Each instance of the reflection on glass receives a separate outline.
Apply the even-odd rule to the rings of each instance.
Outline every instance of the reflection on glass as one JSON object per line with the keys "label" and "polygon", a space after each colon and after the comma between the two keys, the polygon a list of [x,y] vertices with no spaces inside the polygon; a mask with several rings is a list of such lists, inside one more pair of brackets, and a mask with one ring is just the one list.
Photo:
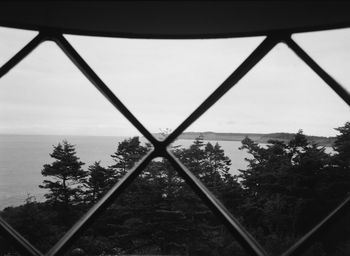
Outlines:
{"label": "reflection on glass", "polygon": [[[0,215],[21,234],[43,252],[49,250],[62,236],[91,206],[95,202],[151,148],[131,124],[93,87],[53,43],[44,43],[0,81]],[[115,171],[123,169],[116,177]],[[143,151],[138,150],[142,145]]]}
{"label": "reflection on glass", "polygon": [[350,29],[337,29],[339,30],[334,30],[315,32],[304,33],[294,34],[293,39],[327,72],[336,80],[350,92],[350,76],[348,70],[349,65],[350,67]]}
{"label": "reflection on glass", "polygon": [[204,40],[157,40],[123,39],[74,36],[66,35],[68,39],[77,50],[109,87],[146,127],[154,134],[168,128],[173,130],[229,76],[262,41],[263,37],[247,38]]}
{"label": "reflection on glass", "polygon": [[[278,45],[239,83],[180,136],[172,145],[173,152],[188,169],[193,172],[246,228],[271,255],[280,255],[328,214],[340,203],[344,200],[350,191],[350,160],[349,156],[350,108],[331,89],[284,45]],[[334,255],[336,247],[329,247],[324,255]],[[314,251],[308,255],[323,255]]]}

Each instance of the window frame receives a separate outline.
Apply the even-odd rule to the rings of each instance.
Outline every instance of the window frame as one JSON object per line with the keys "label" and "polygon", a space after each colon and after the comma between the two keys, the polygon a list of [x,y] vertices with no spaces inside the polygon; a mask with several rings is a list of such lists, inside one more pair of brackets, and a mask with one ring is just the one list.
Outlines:
{"label": "window frame", "polygon": [[[45,41],[54,41],[59,47],[85,76],[116,109],[137,128],[140,133],[153,145],[153,149],[145,156],[105,195],[51,248],[49,252],[43,254],[32,245],[0,217],[0,233],[10,240],[22,255],[39,256],[45,255],[50,256],[63,255],[73,243],[103,212],[136,178],[152,159],[159,157],[163,157],[168,160],[179,174],[228,229],[236,240],[242,245],[249,255],[260,256],[268,255],[262,247],[239,222],[203,184],[200,180],[193,175],[174,155],[168,148],[175,139],[231,89],[278,43],[285,43],[304,62],[342,99],[350,106],[350,94],[309,56],[291,37],[294,32],[289,30],[269,32],[265,34],[266,38],[255,49],[209,97],[198,107],[163,141],[157,140],[129,110],[99,77],[89,65],[65,38],[63,32],[52,29],[39,30],[38,35],[33,39],[0,68],[0,79],[20,62],[40,44]],[[350,210],[350,196],[310,231],[286,251],[281,256],[301,255],[313,242],[317,237],[322,235],[331,224]]]}

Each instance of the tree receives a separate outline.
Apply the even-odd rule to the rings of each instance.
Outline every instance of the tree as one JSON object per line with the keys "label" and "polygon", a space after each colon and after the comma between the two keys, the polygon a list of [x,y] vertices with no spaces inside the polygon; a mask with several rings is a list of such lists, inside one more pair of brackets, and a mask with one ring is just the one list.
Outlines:
{"label": "tree", "polygon": [[336,160],[336,164],[342,167],[343,168],[350,168],[350,122],[346,122],[344,126],[334,129],[337,130],[340,134],[336,136],[336,139],[334,143],[333,148],[337,153],[337,155],[333,158]]}
{"label": "tree", "polygon": [[[272,255],[276,255],[311,228],[348,195],[350,184],[349,157],[350,123],[336,129],[339,133],[334,144],[335,154],[325,154],[325,148],[309,142],[301,130],[288,141],[271,140],[267,145],[260,145],[248,138],[243,139],[241,148],[249,153],[247,170],[240,170],[239,178],[229,173],[230,162],[219,144],[205,143],[202,137],[197,138],[189,148],[173,147],[172,152],[191,172],[205,184],[242,223]],[[246,255],[242,249],[222,227],[206,206],[193,192],[166,159],[152,161],[134,181],[80,238],[75,245],[75,251],[84,251],[87,255],[145,254],[220,255]],[[56,160],[51,164],[45,164],[42,173],[51,179],[45,180],[41,187],[49,190],[46,202],[36,202],[28,199],[25,205],[7,208],[0,213],[9,223],[43,251],[47,250],[63,235],[67,228],[75,220],[66,221],[68,212],[82,212],[90,203],[95,201],[136,164],[149,149],[149,145],[142,145],[137,137],[120,142],[116,151],[112,156],[116,163],[109,168],[104,168],[97,161],[84,172],[81,168],[83,164],[76,155],[74,146],[65,141],[55,146],[51,156]],[[331,229],[310,248],[305,255],[349,255],[349,221],[346,217],[336,220]],[[14,249],[2,243],[0,240],[0,254],[10,252]],[[52,202],[65,207],[52,207]]]}
{"label": "tree", "polygon": [[245,224],[265,247],[274,254],[279,254],[283,248],[288,246],[299,237],[307,232],[326,216],[334,207],[329,201],[329,184],[334,182],[334,171],[331,166],[331,156],[325,152],[325,148],[309,142],[301,130],[287,143],[276,140],[270,140],[266,146],[259,145],[248,138],[243,139],[241,149],[245,149],[253,157],[246,159],[249,167],[245,170],[240,170],[241,183],[247,196],[246,200],[242,207],[242,212]]}
{"label": "tree", "polygon": [[[178,175],[169,162],[165,159],[158,159],[151,162],[139,176],[120,196],[116,201],[96,223],[91,231],[91,237],[107,236],[109,241],[115,241],[113,246],[118,248],[125,254],[135,253],[202,255],[206,253],[210,255],[222,255],[225,247],[227,252],[232,252],[229,236],[222,228],[211,212]],[[210,188],[219,197],[223,197],[227,202],[237,197],[238,182],[228,173],[230,162],[219,145],[205,144],[202,138],[197,138],[189,148],[174,147],[173,152],[183,163],[203,181],[212,184]],[[139,143],[138,139],[127,139],[119,144],[116,153],[118,157],[113,169],[118,178],[127,172],[142,157],[140,152],[146,153],[147,148]],[[133,156],[129,154],[129,150],[137,153]]]}
{"label": "tree", "polygon": [[100,161],[98,162],[94,162],[94,164],[89,166],[86,179],[84,181],[84,186],[87,190],[85,191],[86,195],[86,201],[89,202],[94,203],[104,194],[110,189],[113,184],[113,170],[101,166]]}
{"label": "tree", "polygon": [[348,122],[343,126],[335,129],[341,134],[337,135],[334,143],[333,148],[336,154],[332,158],[332,172],[330,173],[332,177],[328,177],[334,181],[330,184],[329,189],[330,195],[334,195],[333,196],[332,200],[339,198],[343,199],[345,196],[350,194],[350,122]]}
{"label": "tree", "polygon": [[45,196],[49,201],[55,204],[63,204],[66,208],[70,205],[82,202],[82,196],[83,194],[82,185],[87,174],[82,168],[83,164],[76,155],[75,147],[64,140],[62,143],[58,143],[58,145],[54,146],[53,152],[49,155],[56,160],[50,164],[45,164],[41,172],[43,176],[51,178],[50,180],[44,180],[43,185],[39,185],[40,188],[47,189],[50,191]]}
{"label": "tree", "polygon": [[[59,217],[55,211],[52,211],[52,207],[48,207],[47,203],[40,203],[28,197],[25,204],[15,207],[6,207],[0,214],[2,218],[3,218],[24,237],[30,241],[33,245],[41,251],[48,251],[58,240],[65,232],[66,228],[61,223]],[[1,250],[1,247],[6,245],[8,248],[7,250],[11,249],[11,243],[6,243],[2,244],[1,237],[0,235],[0,255],[9,255]]]}
{"label": "tree", "polygon": [[130,138],[118,143],[117,151],[113,154],[111,156],[115,163],[115,164],[109,167],[114,171],[114,176],[116,182],[125,175],[135,164],[138,161],[149,151],[151,146],[147,143],[146,146],[142,146],[138,136]]}
{"label": "tree", "polygon": [[[240,194],[242,190],[236,178],[229,173],[231,162],[229,158],[225,155],[219,144],[204,143],[202,135],[193,141],[189,148],[179,148],[174,151],[175,156],[199,179],[208,187],[210,191],[226,205],[232,212],[237,213],[236,209],[240,199]],[[222,227],[219,222],[203,202],[185,183],[183,183],[179,196],[175,202],[181,210],[188,221],[184,227],[188,228],[187,235],[187,251],[189,255],[221,255],[225,253],[232,253],[232,244],[227,233]],[[234,253],[239,252],[234,249]]]}

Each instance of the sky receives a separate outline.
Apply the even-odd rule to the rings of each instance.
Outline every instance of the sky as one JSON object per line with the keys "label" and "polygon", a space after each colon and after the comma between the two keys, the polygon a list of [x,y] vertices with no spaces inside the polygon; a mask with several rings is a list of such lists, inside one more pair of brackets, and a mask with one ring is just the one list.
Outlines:
{"label": "sky", "polygon": [[[264,38],[260,37],[198,40],[158,40],[106,38],[65,35],[67,39],[98,75],[116,95],[152,133],[168,129],[173,130],[239,66]],[[240,81],[209,110],[185,131],[244,132],[260,133],[279,132],[296,132],[301,128],[307,135],[336,136],[335,128],[350,120],[350,108],[305,64],[285,44],[279,44],[266,56]],[[53,42],[44,42],[5,76],[0,81],[0,134],[48,134],[71,135],[121,136],[141,135],[92,85]],[[350,29],[297,34],[292,37],[299,45],[341,84],[350,91]],[[36,32],[4,28],[0,28],[0,65],[3,64],[36,35]]]}

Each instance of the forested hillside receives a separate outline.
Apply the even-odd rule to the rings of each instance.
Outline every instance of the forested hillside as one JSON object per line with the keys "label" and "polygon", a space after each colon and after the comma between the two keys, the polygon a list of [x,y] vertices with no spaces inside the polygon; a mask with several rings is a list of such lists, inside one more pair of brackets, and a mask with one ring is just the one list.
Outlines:
{"label": "forested hillside", "polygon": [[[204,140],[225,141],[242,141],[245,137],[249,137],[251,139],[255,142],[260,143],[268,143],[269,140],[280,140],[286,142],[290,141],[297,134],[293,133],[270,133],[266,134],[256,133],[227,133],[205,132],[186,132],[179,136],[179,139],[193,140],[198,137],[202,136]],[[336,138],[334,137],[310,136],[305,135],[308,141],[324,146],[332,146]],[[154,134],[158,137],[162,134]]]}
{"label": "forested hillside", "polygon": [[[241,149],[249,152],[248,167],[235,176],[229,173],[231,162],[218,143],[214,144],[204,142],[202,137],[197,137],[188,148],[173,147],[172,150],[177,158],[206,185],[209,189],[271,255],[279,255],[307,232],[348,196],[350,191],[350,122],[337,129],[338,135],[334,141],[334,155],[326,154],[325,148],[313,143],[300,131],[287,140],[269,140],[267,146],[263,147],[249,137],[243,138]],[[153,160],[134,182],[75,243],[68,251],[68,255],[122,255],[126,254],[199,255],[221,256],[230,255],[247,255],[240,246],[172,167],[166,159]],[[39,186],[46,190],[46,202],[37,202],[30,197],[24,205],[4,209],[0,214],[7,221],[27,239],[44,252],[50,249],[67,230],[150,150],[150,145],[142,145],[138,137],[133,137],[118,144],[116,150],[111,156],[115,163],[110,166],[102,166],[98,161],[86,168],[79,158],[74,146],[65,141],[56,145],[51,153],[52,162],[44,165],[41,171],[46,180]],[[350,227],[347,218],[339,219],[332,228],[310,246],[305,256],[338,256],[350,254]],[[16,251],[4,238],[0,238],[0,255],[16,255]]]}

